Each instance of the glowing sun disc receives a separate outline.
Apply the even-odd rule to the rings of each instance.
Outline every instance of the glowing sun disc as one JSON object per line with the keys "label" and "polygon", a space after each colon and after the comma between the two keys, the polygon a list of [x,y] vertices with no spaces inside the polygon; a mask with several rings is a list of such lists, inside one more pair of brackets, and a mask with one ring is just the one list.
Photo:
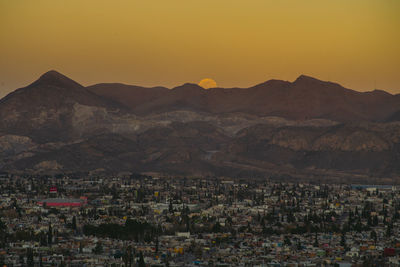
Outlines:
{"label": "glowing sun disc", "polygon": [[217,87],[217,84],[213,79],[207,78],[203,79],[197,84],[200,86],[204,88],[205,89],[213,88]]}

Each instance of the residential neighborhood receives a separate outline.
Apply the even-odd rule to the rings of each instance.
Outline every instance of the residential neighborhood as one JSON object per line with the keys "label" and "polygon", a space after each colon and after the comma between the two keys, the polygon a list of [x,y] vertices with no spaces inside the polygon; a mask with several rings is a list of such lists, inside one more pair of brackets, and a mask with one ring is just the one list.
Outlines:
{"label": "residential neighborhood", "polygon": [[154,177],[142,175],[131,175],[123,177],[78,177],[62,175],[54,176],[12,176],[3,175],[0,179],[0,266],[400,266],[400,196],[398,187],[393,186],[279,182],[268,179],[234,179],[211,177],[204,178],[192,177]]}

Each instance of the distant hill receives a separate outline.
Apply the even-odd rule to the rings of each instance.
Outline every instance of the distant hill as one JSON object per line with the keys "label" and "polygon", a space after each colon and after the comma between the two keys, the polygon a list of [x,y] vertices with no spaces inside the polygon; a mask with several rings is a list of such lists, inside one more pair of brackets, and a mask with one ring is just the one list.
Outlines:
{"label": "distant hill", "polygon": [[248,88],[214,88],[206,90],[195,84],[187,83],[171,89],[160,87],[149,88],[119,84],[101,84],[85,87],[53,70],[42,75],[38,80],[24,88],[18,89],[0,100],[0,171],[23,173],[46,173],[85,172],[89,173],[150,172],[172,175],[197,175],[247,177],[283,176],[331,178],[348,180],[353,177],[390,177],[396,180],[400,175],[400,125],[399,120],[400,97],[380,90],[362,93],[345,88],[335,83],[322,81],[302,75],[293,82],[273,80]]}
{"label": "distant hill", "polygon": [[163,87],[147,88],[117,84],[99,84],[87,87],[90,91],[101,96],[108,97],[123,104],[131,109],[134,113],[142,115],[177,110],[191,110],[216,114],[238,112],[253,114],[259,116],[277,116],[289,119],[301,120],[317,118],[328,119],[342,122],[361,121],[384,121],[400,107],[400,99],[395,96],[384,91],[377,90],[363,93],[345,88],[336,83],[326,82],[302,75],[292,82],[273,80],[248,88],[214,88],[206,90],[194,84],[186,84],[169,90]]}

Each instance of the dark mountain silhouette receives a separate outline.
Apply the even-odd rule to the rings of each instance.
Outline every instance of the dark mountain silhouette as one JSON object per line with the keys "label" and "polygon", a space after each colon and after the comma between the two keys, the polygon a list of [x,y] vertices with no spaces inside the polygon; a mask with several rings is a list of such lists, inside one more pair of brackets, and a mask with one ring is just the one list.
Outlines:
{"label": "dark mountain silhouette", "polygon": [[362,93],[345,88],[337,84],[302,75],[293,82],[272,80],[247,88],[214,88],[206,90],[195,84],[188,83],[171,89],[160,87],[149,88],[119,84],[101,84],[85,87],[55,71],[49,71],[29,86],[16,90],[0,100],[0,171],[37,173],[50,172],[92,172],[117,173],[122,171],[135,172],[156,172],[175,175],[214,175],[247,177],[271,175],[289,175],[299,177],[333,177],[347,179],[355,174],[359,177],[398,177],[400,173],[398,163],[400,159],[400,97],[380,90]]}
{"label": "dark mountain silhouette", "polygon": [[122,104],[132,110],[134,110],[141,105],[151,102],[168,94],[169,89],[163,87],[159,87],[147,88],[138,86],[121,84],[115,83],[103,83],[87,87],[88,90],[99,95],[106,97]]}
{"label": "dark mountain silhouette", "polygon": [[4,97],[0,102],[2,105],[8,105],[12,103],[18,104],[20,107],[25,106],[30,107],[29,104],[50,107],[55,107],[61,104],[73,101],[81,104],[95,106],[107,106],[111,102],[94,94],[78,83],[61,74],[56,71],[49,71],[44,74],[37,80],[28,86],[27,87],[18,89]]}
{"label": "dark mountain silhouette", "polygon": [[399,98],[386,92],[378,90],[363,93],[345,88],[336,83],[326,82],[302,75],[292,82],[273,80],[245,89],[237,88],[216,88],[205,90],[195,84],[187,84],[168,90],[162,87],[148,88],[115,84],[100,84],[88,87],[89,90],[101,96],[109,97],[127,106],[136,114],[144,115],[176,110],[192,110],[216,114],[238,112],[253,114],[259,116],[278,116],[290,119],[300,120],[316,118],[321,118],[344,122],[357,121],[384,121],[399,108],[400,104]]}

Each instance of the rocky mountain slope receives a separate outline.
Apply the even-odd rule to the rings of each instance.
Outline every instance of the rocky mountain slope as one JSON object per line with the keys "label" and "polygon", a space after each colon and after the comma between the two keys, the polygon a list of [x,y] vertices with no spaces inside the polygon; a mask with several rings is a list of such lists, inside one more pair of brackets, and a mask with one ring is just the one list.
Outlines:
{"label": "rocky mountain slope", "polygon": [[124,110],[120,104],[106,98],[97,95],[89,91],[85,87],[55,71],[49,71],[41,76],[39,79],[27,87],[16,90],[0,100],[0,132],[17,135],[28,136],[40,142],[47,142],[57,140],[67,140],[74,135],[73,125],[81,116],[75,116],[78,112],[87,113],[92,112],[91,116],[102,116],[101,111]]}
{"label": "rocky mountain slope", "polygon": [[187,84],[171,89],[161,87],[149,88],[117,84],[101,84],[85,87],[54,71],[49,71],[29,86],[17,90],[0,100],[0,170],[23,173],[46,173],[79,172],[95,173],[152,172],[175,175],[214,175],[248,177],[258,176],[287,175],[294,177],[338,177],[351,176],[397,178],[400,174],[400,124],[396,119],[400,109],[399,96],[380,91],[362,93],[346,89],[334,83],[320,81],[303,75],[293,82],[273,80],[247,89],[233,88],[229,89],[217,88],[205,90],[195,84]]}

